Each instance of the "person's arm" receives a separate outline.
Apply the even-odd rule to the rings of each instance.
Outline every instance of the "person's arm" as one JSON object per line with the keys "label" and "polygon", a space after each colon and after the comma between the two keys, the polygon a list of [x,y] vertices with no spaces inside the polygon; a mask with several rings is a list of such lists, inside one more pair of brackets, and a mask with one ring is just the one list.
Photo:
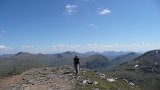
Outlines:
{"label": "person's arm", "polygon": [[78,63],[80,64],[80,59],[78,60],[79,62]]}

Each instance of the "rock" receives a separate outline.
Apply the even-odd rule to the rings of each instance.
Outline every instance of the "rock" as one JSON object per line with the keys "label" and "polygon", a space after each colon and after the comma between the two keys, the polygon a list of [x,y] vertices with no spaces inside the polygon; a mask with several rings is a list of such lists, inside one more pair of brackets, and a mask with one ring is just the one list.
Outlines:
{"label": "rock", "polygon": [[88,82],[87,80],[83,80],[82,83],[85,84]]}
{"label": "rock", "polygon": [[128,80],[127,79],[123,79],[124,81],[128,83]]}
{"label": "rock", "polygon": [[96,85],[100,82],[94,81],[93,84]]}
{"label": "rock", "polygon": [[107,78],[107,81],[112,82],[114,82],[116,80],[112,78]]}
{"label": "rock", "polygon": [[60,87],[60,85],[56,85],[56,89],[59,89]]}
{"label": "rock", "polygon": [[68,78],[66,76],[65,81],[68,81]]}
{"label": "rock", "polygon": [[91,80],[87,80],[88,84],[93,84],[93,81]]}
{"label": "rock", "polygon": [[50,81],[50,83],[53,83],[53,81]]}
{"label": "rock", "polygon": [[25,90],[26,87],[28,87],[28,85],[22,85],[21,89],[22,87],[22,90]]}
{"label": "rock", "polygon": [[92,89],[95,90],[101,90],[97,88],[94,88],[96,89]]}
{"label": "rock", "polygon": [[78,76],[77,79],[78,80],[82,81],[83,79],[83,77],[82,76]]}
{"label": "rock", "polygon": [[44,68],[44,71],[48,70],[46,69],[48,68]]}
{"label": "rock", "polygon": [[101,74],[98,75],[103,79],[105,79],[106,75],[101,73]]}
{"label": "rock", "polygon": [[28,80],[27,84],[33,84],[33,80]]}
{"label": "rock", "polygon": [[131,82],[130,85],[134,86],[134,83]]}
{"label": "rock", "polygon": [[84,74],[86,71],[83,71]]}
{"label": "rock", "polygon": [[62,74],[69,74],[73,72],[71,72],[67,71],[69,72],[65,72]]}
{"label": "rock", "polygon": [[24,77],[22,80],[26,80]]}
{"label": "rock", "polygon": [[139,67],[137,66],[139,65],[135,65],[135,68]]}
{"label": "rock", "polygon": [[11,90],[17,90],[16,86],[11,86]]}

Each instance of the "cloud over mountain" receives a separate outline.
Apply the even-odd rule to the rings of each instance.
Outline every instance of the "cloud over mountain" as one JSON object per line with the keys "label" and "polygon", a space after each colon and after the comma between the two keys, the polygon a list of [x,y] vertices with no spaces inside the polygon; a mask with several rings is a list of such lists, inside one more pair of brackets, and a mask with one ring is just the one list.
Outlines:
{"label": "cloud over mountain", "polygon": [[6,50],[13,49],[4,45],[0,45],[0,50]]}

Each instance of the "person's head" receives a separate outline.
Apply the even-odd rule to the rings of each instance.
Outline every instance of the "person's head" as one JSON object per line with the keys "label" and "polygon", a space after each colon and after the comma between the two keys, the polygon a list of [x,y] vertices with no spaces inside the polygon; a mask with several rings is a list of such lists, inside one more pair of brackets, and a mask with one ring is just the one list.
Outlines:
{"label": "person's head", "polygon": [[75,55],[76,58],[79,56]]}

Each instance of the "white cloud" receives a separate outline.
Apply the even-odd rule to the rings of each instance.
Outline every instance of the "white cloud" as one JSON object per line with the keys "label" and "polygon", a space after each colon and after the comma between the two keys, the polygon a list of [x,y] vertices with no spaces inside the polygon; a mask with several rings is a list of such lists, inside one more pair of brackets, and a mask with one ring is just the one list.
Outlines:
{"label": "white cloud", "polygon": [[10,50],[14,48],[12,48],[8,47],[4,45],[0,45],[0,50]]}
{"label": "white cloud", "polygon": [[83,45],[57,45],[53,46],[51,50],[60,52],[69,51],[74,51],[81,52],[94,51],[99,51],[100,52],[109,47],[111,46],[105,45],[99,45],[95,43],[91,44]]}
{"label": "white cloud", "polygon": [[98,25],[94,24],[89,24],[88,26],[91,28],[98,28]]}
{"label": "white cloud", "polygon": [[14,49],[10,47],[8,47],[4,45],[0,45],[0,54],[9,54],[14,53]]}
{"label": "white cloud", "polygon": [[100,44],[94,43],[82,45],[68,45],[62,44],[54,45],[46,50],[46,52],[50,53],[54,53],[53,52],[55,53],[57,52],[72,51],[82,52],[95,51],[99,52],[108,51],[147,51],[156,49],[160,49],[160,43],[156,43],[152,44],[139,42],[140,43],[133,43],[121,44],[117,43],[113,44]]}
{"label": "white cloud", "polygon": [[18,52],[22,52],[35,53],[42,53],[43,51],[44,49],[45,51],[45,48],[39,47],[37,47],[33,45],[21,45],[23,46],[19,46],[17,49]]}
{"label": "white cloud", "polygon": [[106,51],[147,51],[156,49],[160,49],[160,43],[151,43],[139,42],[137,43],[120,43],[104,44],[92,43],[80,45],[76,44],[59,44],[48,47],[36,47],[32,45],[26,45],[20,46],[20,47],[15,49],[14,47],[14,49],[4,45],[0,45],[0,54],[9,53],[21,52],[38,53],[54,53],[68,51],[84,52],[93,51],[101,52]]}
{"label": "white cloud", "polygon": [[26,49],[31,49],[35,47],[32,45],[24,45],[19,47]]}
{"label": "white cloud", "polygon": [[0,45],[0,49],[3,49],[8,48],[6,46],[2,45]]}
{"label": "white cloud", "polygon": [[111,13],[111,11],[109,9],[105,8],[100,8],[96,10],[98,11],[97,12],[101,15],[107,15]]}
{"label": "white cloud", "polygon": [[47,50],[50,52],[58,52],[71,51],[84,52],[93,51],[97,51],[101,52],[107,50],[108,48],[112,48],[112,46],[110,45],[102,45],[94,43],[90,43],[92,44],[80,45],[66,45],[62,44],[54,45],[50,48]]}
{"label": "white cloud", "polygon": [[65,7],[65,13],[63,14],[70,14],[70,15],[78,11],[75,9],[79,6],[75,5],[67,4]]}

